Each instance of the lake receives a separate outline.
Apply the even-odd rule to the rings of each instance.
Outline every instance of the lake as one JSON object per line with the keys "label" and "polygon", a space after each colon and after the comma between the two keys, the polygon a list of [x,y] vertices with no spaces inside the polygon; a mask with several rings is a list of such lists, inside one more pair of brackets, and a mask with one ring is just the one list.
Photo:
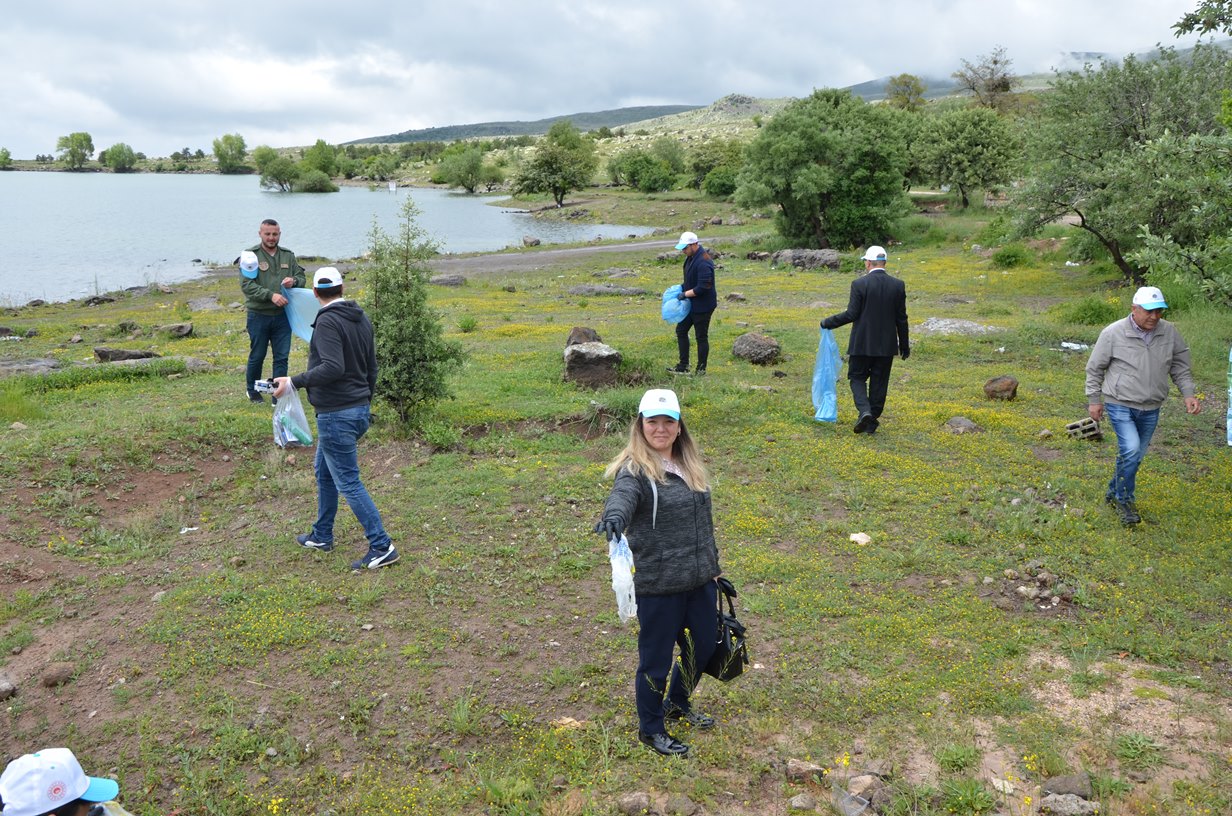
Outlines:
{"label": "lake", "polygon": [[207,265],[230,263],[244,249],[256,244],[260,220],[273,217],[282,227],[282,244],[300,255],[340,259],[363,255],[374,220],[388,233],[396,235],[402,203],[410,196],[422,212],[416,222],[438,243],[442,252],[492,251],[522,244],[522,236],[533,236],[548,244],[648,234],[650,228],[542,220],[490,204],[501,197],[467,195],[438,189],[345,187],[333,194],[291,194],[262,190],[256,176],[39,172],[0,172],[0,305],[20,305],[32,299],[62,301],[135,286],[182,281],[201,275]]}

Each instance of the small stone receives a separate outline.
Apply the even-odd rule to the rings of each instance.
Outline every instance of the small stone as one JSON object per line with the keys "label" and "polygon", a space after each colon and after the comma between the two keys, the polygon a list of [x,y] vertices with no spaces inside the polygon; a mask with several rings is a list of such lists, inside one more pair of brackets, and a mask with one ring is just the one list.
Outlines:
{"label": "small stone", "polygon": [[516,293],[516,286],[512,284],[507,284],[502,287],[502,290],[508,293]]}
{"label": "small stone", "polygon": [[237,555],[230,558],[228,563],[234,568],[238,568],[243,566],[247,563],[245,557]]}
{"label": "small stone", "polygon": [[665,804],[665,812],[672,816],[693,816],[699,811],[699,806],[688,797],[682,794],[676,794],[669,797]]}
{"label": "small stone", "polygon": [[222,461],[225,462],[230,462],[231,458],[229,454],[224,454],[222,457]]}
{"label": "small stone", "polygon": [[866,774],[852,777],[847,784],[847,790],[851,795],[866,799],[871,798],[871,791],[880,784],[878,778],[870,774]]}
{"label": "small stone", "polygon": [[966,417],[956,416],[948,420],[945,424],[946,428],[951,432],[955,434],[982,433],[984,429]]}
{"label": "small stone", "polygon": [[1009,375],[1001,375],[987,381],[984,385],[984,391],[988,399],[1008,401],[1015,399],[1019,383],[1017,379]]}
{"label": "small stone", "polygon": [[278,756],[278,752],[274,747],[270,747],[265,750],[265,756],[272,758]]}
{"label": "small stone", "polygon": [[10,650],[10,654],[14,656],[19,655],[23,652],[23,646],[17,645]]}
{"label": "small stone", "polygon": [[1044,428],[1037,434],[1038,438],[1045,439],[1049,438],[1053,435],[1051,429]]}
{"label": "small stone", "polygon": [[560,791],[566,789],[568,785],[567,777],[563,775],[555,775],[551,781],[551,785],[554,790]]}
{"label": "small stone", "polygon": [[15,684],[9,675],[0,673],[0,701],[6,700],[16,695],[17,689]]}
{"label": "small stone", "polygon": [[11,430],[20,431],[27,430],[28,426],[23,423],[19,421],[15,421],[9,426]]}
{"label": "small stone", "polygon": [[68,343],[73,344],[78,344],[83,342],[83,337],[79,334],[74,334],[68,341]]}
{"label": "small stone", "polygon": [[69,662],[62,662],[50,664],[43,673],[41,680],[41,684],[46,687],[55,687],[63,685],[71,680],[76,669],[76,664]]}
{"label": "small stone", "polygon": [[651,803],[649,794],[642,792],[635,792],[623,794],[617,799],[617,807],[619,812],[625,816],[642,816],[650,811]]}
{"label": "small stone", "polygon": [[373,624],[367,623],[360,626],[361,630],[366,631],[371,631],[375,628]]}
{"label": "small stone", "polygon": [[1065,794],[1061,795],[1053,794],[1042,797],[1040,801],[1040,814],[1052,814],[1056,816],[1093,816],[1101,811],[1098,803],[1091,802],[1073,794]]}
{"label": "small stone", "polygon": [[801,793],[791,798],[788,804],[789,810],[810,811],[815,811],[817,803],[815,797],[808,793]]}
{"label": "small stone", "polygon": [[786,768],[786,779],[790,782],[794,782],[798,783],[811,781],[814,777],[819,779],[823,776],[823,767],[810,762],[794,759],[789,759]]}
{"label": "small stone", "polygon": [[982,584],[986,586],[995,583],[995,579],[989,576],[985,576],[982,580]]}
{"label": "small stone", "polygon": [[288,465],[294,465],[296,461],[296,458],[294,454],[289,454],[284,458],[284,463]]}

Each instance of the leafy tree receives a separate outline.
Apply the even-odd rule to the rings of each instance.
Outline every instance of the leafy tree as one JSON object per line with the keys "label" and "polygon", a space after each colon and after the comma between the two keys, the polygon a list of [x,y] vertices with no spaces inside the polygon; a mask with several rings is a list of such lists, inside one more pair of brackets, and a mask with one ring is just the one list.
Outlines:
{"label": "leafy tree", "polygon": [[915,112],[923,106],[925,87],[920,78],[907,72],[889,78],[886,88],[886,95],[887,103],[898,108]]}
{"label": "leafy tree", "polygon": [[567,120],[561,120],[552,125],[530,159],[523,167],[514,182],[514,194],[549,192],[553,197],[558,208],[562,207],[565,195],[570,191],[583,188],[593,176],[598,160],[593,142],[586,138]]}
{"label": "leafy tree", "polygon": [[1009,183],[1019,150],[1014,132],[1002,116],[987,108],[967,108],[953,110],[927,120],[919,137],[913,146],[913,154],[923,176],[939,184],[949,184],[960,192],[962,208],[969,207],[969,192],[974,189],[984,189]]}
{"label": "leafy tree", "polygon": [[81,170],[94,153],[95,149],[90,134],[86,132],[75,132],[58,138],[56,149],[60,159],[68,170],[75,171]]}
{"label": "leafy tree", "polygon": [[299,192],[321,193],[328,192],[338,192],[339,188],[327,174],[314,168],[305,168],[301,165],[298,169],[299,173],[298,178],[293,183],[292,190]]}
{"label": "leafy tree", "polygon": [[329,177],[336,174],[336,149],[328,144],[322,139],[318,139],[315,144],[304,151],[300,166],[306,170],[317,170]]}
{"label": "leafy tree", "polygon": [[719,167],[727,167],[737,172],[743,164],[743,154],[744,144],[738,140],[710,139],[698,146],[689,154],[687,170],[692,174],[690,185],[696,188],[702,187],[704,181],[709,173]]}
{"label": "leafy tree", "polygon": [[671,189],[675,182],[675,178],[670,166],[645,148],[635,147],[626,150],[609,160],[608,167],[609,175],[615,184],[626,184],[647,193]]}
{"label": "leafy tree", "polygon": [[1040,118],[1028,132],[1031,175],[1015,196],[1015,226],[1021,234],[1031,234],[1043,226],[1066,216],[1087,236],[1086,249],[1106,252],[1128,281],[1143,282],[1147,269],[1132,254],[1143,246],[1145,231],[1183,246],[1197,245],[1207,237],[1209,225],[1195,215],[1193,191],[1209,189],[1212,180],[1201,175],[1208,162],[1172,161],[1181,148],[1164,149],[1164,139],[1183,140],[1224,136],[1228,131],[1220,119],[1224,88],[1232,87],[1232,69],[1221,49],[1199,45],[1185,59],[1165,48],[1157,59],[1146,63],[1131,56],[1119,64],[1110,62],[1057,76],[1052,92],[1042,96]]}
{"label": "leafy tree", "polygon": [[713,169],[708,173],[703,181],[702,188],[705,193],[711,197],[725,199],[731,196],[736,192],[738,185],[739,170],[735,167],[730,165],[722,165]]}
{"label": "leafy tree", "polygon": [[677,140],[669,136],[661,136],[651,144],[650,152],[656,158],[663,162],[673,174],[679,174],[684,172],[686,167],[686,158],[684,149]]}
{"label": "leafy tree", "polygon": [[13,162],[10,151],[6,148],[0,146],[0,170],[11,170],[13,167]]}
{"label": "leafy tree", "polygon": [[261,186],[285,192],[290,192],[295,181],[299,178],[300,172],[299,166],[289,158],[284,156],[278,156],[268,163],[265,170],[261,175]]}
{"label": "leafy tree", "polygon": [[428,411],[436,402],[451,397],[447,377],[460,367],[466,357],[461,345],[444,337],[439,313],[428,302],[428,259],[437,252],[436,246],[415,222],[419,212],[409,197],[402,206],[399,236],[391,238],[375,224],[370,233],[369,255],[360,267],[366,283],[364,306],[373,323],[379,373],[376,393],[393,407],[403,425],[412,429],[421,424]]}
{"label": "leafy tree", "polygon": [[205,159],[205,155],[204,151],[199,147],[191,157],[199,161]]}
{"label": "leafy tree", "polygon": [[869,106],[848,92],[826,89],[794,102],[768,121],[748,147],[736,194],[736,203],[748,208],[777,204],[776,227],[782,236],[799,245],[819,247],[843,246],[883,240],[894,222],[909,209],[904,190],[904,170],[907,165],[907,149],[893,121],[898,112],[883,106]]}
{"label": "leafy tree", "polygon": [[1232,0],[1201,0],[1194,11],[1186,14],[1172,27],[1177,37],[1194,32],[1204,34],[1216,31],[1226,34],[1232,34]]}
{"label": "leafy tree", "polygon": [[399,158],[389,153],[382,152],[368,157],[364,161],[363,175],[370,180],[383,181],[393,179],[399,168]]}
{"label": "leafy tree", "polygon": [[270,165],[279,155],[275,149],[266,145],[262,145],[253,149],[251,156],[258,173],[264,176]]}
{"label": "leafy tree", "polygon": [[136,166],[137,156],[130,146],[122,142],[111,146],[98,155],[100,163],[110,168],[117,173],[123,173],[130,172]]}
{"label": "leafy tree", "polygon": [[501,185],[505,182],[505,172],[501,167],[494,164],[485,163],[482,167],[480,173],[480,182],[487,192],[491,192]]}
{"label": "leafy tree", "polygon": [[468,147],[464,149],[450,154],[443,158],[438,169],[437,177],[445,184],[451,187],[461,187],[468,193],[474,193],[481,180],[484,163],[482,150],[477,147]]}
{"label": "leafy tree", "polygon": [[990,54],[979,56],[974,64],[963,59],[961,68],[951,75],[957,80],[961,89],[973,95],[977,105],[1000,111],[1006,110],[1009,106],[1014,88],[1019,84],[1019,79],[1011,73],[1012,60],[1007,57],[1005,47],[998,44]]}
{"label": "leafy tree", "polygon": [[213,140],[213,152],[217,162],[219,172],[223,174],[235,174],[245,172],[244,160],[247,152],[245,141],[239,133],[227,134]]}

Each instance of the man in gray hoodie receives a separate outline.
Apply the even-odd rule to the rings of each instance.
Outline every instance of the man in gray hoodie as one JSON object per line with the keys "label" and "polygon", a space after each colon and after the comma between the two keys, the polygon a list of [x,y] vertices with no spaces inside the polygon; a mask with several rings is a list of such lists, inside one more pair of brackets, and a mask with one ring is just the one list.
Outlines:
{"label": "man in gray hoodie", "polygon": [[1115,507],[1122,523],[1128,527],[1141,522],[1135,499],[1136,475],[1157,424],[1161,407],[1169,394],[1170,380],[1179,388],[1188,414],[1200,414],[1202,404],[1195,394],[1188,346],[1174,326],[1160,316],[1168,304],[1158,287],[1141,287],[1134,295],[1130,316],[1108,326],[1101,332],[1086,366],[1086,391],[1090,418],[1098,421],[1106,414],[1117,438],[1118,450],[1114,475],[1107,487],[1105,502]]}

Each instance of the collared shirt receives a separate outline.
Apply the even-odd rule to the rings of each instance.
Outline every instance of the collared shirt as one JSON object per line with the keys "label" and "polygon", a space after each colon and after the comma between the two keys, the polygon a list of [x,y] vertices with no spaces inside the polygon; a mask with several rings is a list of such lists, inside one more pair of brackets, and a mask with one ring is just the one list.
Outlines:
{"label": "collared shirt", "polygon": [[663,458],[662,459],[665,471],[675,475],[683,479],[685,478],[682,470],[674,460]]}
{"label": "collared shirt", "polygon": [[1156,330],[1152,330],[1148,331],[1139,326],[1133,318],[1132,313],[1131,313],[1128,318],[1130,324],[1138,335],[1146,345],[1150,345],[1151,341],[1155,335]]}

